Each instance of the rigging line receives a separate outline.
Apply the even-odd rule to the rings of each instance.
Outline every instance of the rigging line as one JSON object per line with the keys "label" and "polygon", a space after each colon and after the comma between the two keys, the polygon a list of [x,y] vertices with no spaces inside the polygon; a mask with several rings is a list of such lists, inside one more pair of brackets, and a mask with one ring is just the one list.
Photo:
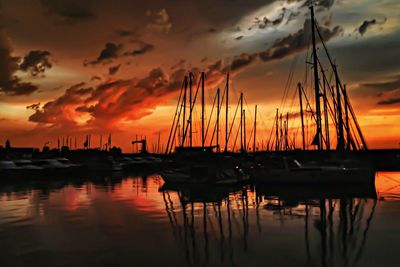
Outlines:
{"label": "rigging line", "polygon": [[[174,126],[175,128],[175,123],[178,110],[178,108],[179,108],[182,95],[183,89],[185,85],[185,80],[182,84],[181,90],[180,93],[178,100],[178,101],[174,115],[173,124],[172,124],[169,136],[167,143],[166,152],[165,152],[167,155],[169,146],[171,140],[170,140],[172,133]],[[179,120],[178,121],[179,123]]]}
{"label": "rigging line", "polygon": [[[220,99],[220,103],[218,105],[220,112],[222,107],[224,100],[223,102],[225,95],[225,93],[227,88],[225,85],[225,88],[223,92],[222,97]],[[215,122],[213,130],[213,132],[210,142],[210,146],[212,146],[212,142],[213,142],[216,130],[217,124],[217,122]]]}
{"label": "rigging line", "polygon": [[[193,99],[193,103],[191,104],[189,116],[189,120],[192,125],[193,122],[193,111],[195,107],[195,101],[196,101],[199,90],[201,83],[201,79],[199,79],[198,85]],[[189,128],[189,123],[187,123],[186,126],[183,138],[184,141],[186,137],[187,136],[187,132]]]}
{"label": "rigging line", "polygon": [[173,145],[175,142],[176,132],[178,131],[179,127],[178,128],[179,124],[180,116],[182,112],[183,106],[182,104],[178,114],[177,122],[178,122],[175,129],[172,140],[173,140],[171,146],[169,153],[172,152]]}
{"label": "rigging line", "polygon": [[213,104],[210,114],[209,120],[207,124],[206,132],[205,136],[205,140],[207,140],[208,130],[209,130],[210,122],[211,122],[214,109],[216,100],[217,100],[217,92],[214,97]]}
{"label": "rigging line", "polygon": [[[303,87],[301,87],[303,92],[303,94],[305,97],[307,106],[310,108],[310,109],[312,120],[313,118],[316,123],[316,118],[315,114],[312,109],[310,104],[309,103],[308,99],[303,89]],[[325,137],[322,134],[322,141],[324,141],[326,145],[326,142],[327,142]]]}
{"label": "rigging line", "polygon": [[241,126],[239,126],[237,130],[236,136],[234,142],[233,149],[233,153],[235,150],[237,141],[239,134],[239,133]]}
{"label": "rigging line", "polygon": [[[350,112],[353,119],[355,123],[358,133],[359,137],[360,137],[362,142],[366,149],[366,143],[363,136],[362,132],[357,119],[354,112],[353,108],[348,98],[348,97],[347,93],[346,96]],[[318,23],[316,23],[316,28],[322,44],[323,44],[324,49],[331,65],[333,66],[334,65],[328,50],[327,49],[327,48],[320,32],[319,29]],[[338,76],[338,80],[342,94],[345,95],[343,86],[339,77]]]}
{"label": "rigging line", "polygon": [[228,142],[232,131],[232,130],[236,117],[238,109],[239,109],[240,103],[240,97],[239,99],[236,110],[234,114],[234,118],[233,118],[231,126],[229,131],[228,138]]}
{"label": "rigging line", "polygon": [[289,70],[289,74],[286,81],[284,89],[284,93],[280,103],[279,110],[282,110],[282,107],[285,102],[288,90],[288,89],[291,79],[293,72],[294,69],[297,61],[297,56],[295,56],[292,61]]}

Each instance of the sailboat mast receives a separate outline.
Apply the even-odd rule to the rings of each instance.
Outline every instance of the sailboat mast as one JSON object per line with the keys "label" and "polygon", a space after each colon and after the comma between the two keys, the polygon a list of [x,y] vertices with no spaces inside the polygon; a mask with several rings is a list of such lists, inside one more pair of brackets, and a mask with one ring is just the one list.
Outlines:
{"label": "sailboat mast", "polygon": [[228,99],[229,93],[229,73],[227,73],[226,84],[226,97],[225,110],[226,114],[225,119],[225,152],[227,152],[228,148],[228,130],[229,126],[228,121],[228,103],[229,97]]}
{"label": "sailboat mast", "polygon": [[275,151],[278,151],[279,147],[279,131],[278,118],[278,114],[279,110],[277,108],[276,111],[276,126],[275,124],[276,131],[275,133],[276,137],[275,135],[276,140],[275,145]]}
{"label": "sailboat mast", "polygon": [[219,128],[220,108],[220,88],[217,88],[217,113],[216,130],[216,144],[217,152],[221,151],[220,150],[219,139]]}
{"label": "sailboat mast", "polygon": [[321,121],[320,100],[319,80],[318,61],[316,43],[315,24],[314,11],[314,7],[312,6],[310,7],[311,13],[311,17],[312,37],[313,59],[314,80],[315,94],[316,126],[317,129],[316,134],[316,139],[317,149],[320,150],[322,149],[322,138]]}
{"label": "sailboat mast", "polygon": [[342,150],[344,149],[344,138],[343,127],[342,108],[341,99],[340,86],[338,74],[336,65],[333,65],[334,75],[335,75],[336,85],[337,111],[337,149]]}
{"label": "sailboat mast", "polygon": [[288,138],[289,132],[288,126],[289,124],[289,114],[287,111],[286,117],[285,132],[285,136],[286,150],[289,150],[289,136]]}
{"label": "sailboat mast", "polygon": [[346,85],[344,85],[343,95],[344,99],[345,107],[345,119],[346,127],[345,125],[346,131],[347,142],[346,149],[349,150],[350,150],[351,139],[350,134],[349,115],[348,112],[349,109],[348,104],[347,92]]}
{"label": "sailboat mast", "polygon": [[201,117],[202,125],[202,148],[204,148],[205,144],[205,130],[204,126],[205,120],[205,89],[204,85],[205,81],[205,74],[203,71],[201,74],[201,82],[202,100],[202,108],[201,113],[202,113]]}
{"label": "sailboat mast", "polygon": [[246,152],[247,150],[246,134],[246,117],[245,110],[243,110],[243,136],[244,150],[241,152]]}
{"label": "sailboat mast", "polygon": [[[194,105],[192,98],[192,87],[193,79],[192,81],[193,74],[191,73],[189,73],[189,91],[190,113],[191,113],[192,113],[192,109],[193,109],[192,105]],[[189,132],[190,138],[189,136],[190,147],[194,146],[193,145],[192,138],[192,118],[191,114],[190,114],[189,119],[190,117],[189,124]]]}
{"label": "sailboat mast", "polygon": [[241,112],[240,123],[240,131],[241,147],[241,151],[243,151],[243,93],[241,93],[240,96],[240,108]]}
{"label": "sailboat mast", "polygon": [[302,145],[304,151],[306,149],[305,140],[304,120],[303,108],[302,97],[302,92],[301,83],[298,83],[298,92],[299,96],[300,110],[301,121],[302,137]]}
{"label": "sailboat mast", "polygon": [[187,87],[188,83],[187,80],[187,76],[185,76],[184,81],[184,91],[182,104],[183,106],[182,126],[182,141],[181,146],[184,147],[185,137],[185,132],[186,126],[185,128],[186,118],[186,109],[187,91]]}
{"label": "sailboat mast", "polygon": [[256,150],[256,135],[257,119],[257,105],[255,105],[255,110],[254,125],[254,129],[253,144],[253,151],[255,154]]}
{"label": "sailboat mast", "polygon": [[324,114],[324,121],[326,145],[326,149],[329,150],[330,150],[330,143],[329,130],[328,105],[327,100],[328,102],[327,95],[326,86],[330,86],[326,84],[325,73],[323,69],[321,69],[321,71],[323,78],[323,96]]}

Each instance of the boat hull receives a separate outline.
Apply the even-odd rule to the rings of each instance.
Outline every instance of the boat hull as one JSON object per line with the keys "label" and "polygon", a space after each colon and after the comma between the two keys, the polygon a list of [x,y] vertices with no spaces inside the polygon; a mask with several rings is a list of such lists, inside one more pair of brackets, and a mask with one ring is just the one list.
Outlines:
{"label": "boat hull", "polygon": [[375,176],[375,171],[368,169],[339,169],[331,170],[298,168],[300,169],[282,170],[274,170],[258,171],[253,177],[257,183],[279,183],[302,184],[358,184],[363,183],[370,184],[374,184]]}

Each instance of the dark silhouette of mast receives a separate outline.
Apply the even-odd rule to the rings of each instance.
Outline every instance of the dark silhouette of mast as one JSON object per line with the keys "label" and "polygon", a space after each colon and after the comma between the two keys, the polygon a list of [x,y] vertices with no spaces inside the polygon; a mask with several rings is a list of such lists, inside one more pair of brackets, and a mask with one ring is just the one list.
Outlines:
{"label": "dark silhouette of mast", "polygon": [[255,105],[255,110],[254,125],[254,129],[253,144],[253,152],[256,152],[256,134],[257,118],[257,105]]}
{"label": "dark silhouette of mast", "polygon": [[181,146],[184,147],[185,137],[185,132],[186,126],[185,128],[186,118],[186,109],[187,91],[188,84],[187,80],[187,76],[185,76],[184,79],[184,86],[183,99],[182,103],[183,107],[182,126],[182,142]]}
{"label": "dark silhouette of mast", "polygon": [[289,123],[289,113],[287,112],[286,116],[285,131],[285,145],[286,145],[285,149],[288,150],[289,150],[289,142],[288,137],[289,131],[288,127]]}
{"label": "dark silhouette of mast", "polygon": [[242,153],[243,151],[243,147],[244,149],[243,144],[243,93],[241,93],[240,96],[240,109],[241,113],[240,120],[240,138],[241,144],[240,149]]}
{"label": "dark silhouette of mast", "polygon": [[205,74],[203,71],[201,74],[201,82],[202,100],[202,113],[201,117],[202,125],[202,145],[203,149],[205,145],[205,130],[204,126],[205,120],[205,89],[204,85],[205,81]]}
{"label": "dark silhouette of mast", "polygon": [[314,8],[313,6],[310,7],[311,12],[311,16],[312,38],[313,59],[314,81],[315,92],[316,120],[316,124],[317,130],[314,143],[317,145],[317,149],[320,150],[322,149],[322,138],[321,121],[320,100],[319,80],[318,61],[316,43],[315,27]]}
{"label": "dark silhouette of mast", "polygon": [[321,68],[322,76],[324,77],[323,80],[323,96],[324,112],[325,130],[326,148],[328,150],[330,150],[330,140],[329,133],[328,108],[328,101],[327,96],[325,75],[324,71],[321,66]]}
{"label": "dark silhouette of mast", "polygon": [[302,100],[302,92],[301,85],[302,84],[298,83],[298,92],[299,96],[300,110],[301,121],[302,137],[302,144],[303,150],[306,150],[305,138],[304,123],[303,105]]}
{"label": "dark silhouette of mast", "polygon": [[[192,105],[194,105],[192,97],[192,89],[193,79],[193,75],[190,71],[189,76],[189,96],[190,108],[190,112],[192,112]],[[189,121],[189,137],[190,147],[194,146],[193,145],[192,138],[193,129],[192,131],[192,121],[191,116],[190,114]]]}
{"label": "dark silhouette of mast", "polygon": [[228,120],[228,111],[229,89],[229,73],[227,73],[226,84],[226,103],[225,112],[226,110],[225,124],[226,128],[225,129],[225,152],[227,152],[228,148],[228,127],[229,129]]}
{"label": "dark silhouette of mast", "polygon": [[345,105],[345,119],[346,127],[345,125],[346,131],[346,137],[347,141],[346,150],[350,150],[351,141],[351,137],[349,121],[349,116],[348,112],[349,108],[348,102],[346,85],[344,85],[343,92],[344,101]]}
{"label": "dark silhouette of mast", "polygon": [[216,129],[216,148],[218,153],[220,151],[219,138],[219,131],[220,122],[219,124],[220,112],[220,88],[217,88],[217,112]]}
{"label": "dark silhouette of mast", "polygon": [[276,109],[276,126],[275,124],[276,131],[275,136],[276,134],[275,150],[278,151],[279,149],[279,124],[278,122],[279,118],[278,113],[278,109]]}
{"label": "dark silhouette of mast", "polygon": [[338,74],[336,65],[333,65],[333,67],[336,83],[336,92],[337,104],[336,102],[337,108],[337,149],[339,150],[343,150],[344,148],[344,142],[343,123],[342,112],[341,97],[340,86]]}
{"label": "dark silhouette of mast", "polygon": [[246,134],[246,114],[244,108],[242,112],[243,112],[243,138],[244,150],[241,152],[246,152],[247,150]]}

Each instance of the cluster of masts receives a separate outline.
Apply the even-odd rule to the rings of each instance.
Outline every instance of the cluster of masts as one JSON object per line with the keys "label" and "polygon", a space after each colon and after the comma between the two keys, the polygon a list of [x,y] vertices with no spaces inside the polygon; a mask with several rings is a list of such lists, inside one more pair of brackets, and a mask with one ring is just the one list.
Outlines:
{"label": "cluster of masts", "polygon": [[[315,19],[313,7],[310,7],[311,11],[312,43],[312,57],[313,83],[315,102],[315,108],[313,109],[302,84],[298,82],[297,89],[299,99],[301,126],[301,141],[303,150],[307,149],[306,135],[304,119],[305,116],[304,111],[311,113],[311,119],[315,123],[316,127],[315,135],[310,144],[318,150],[331,150],[333,146],[332,142],[336,142],[336,150],[351,150],[368,149],[347,93],[346,86],[342,84],[341,80],[338,73],[337,66],[333,61],[327,49]],[[288,127],[289,116],[287,115],[284,125],[282,127],[282,114],[277,110],[275,121],[275,150],[289,150],[293,147],[288,143],[288,137],[289,125]],[[324,70],[321,61],[318,56],[316,42],[317,44],[317,36],[322,44],[332,71],[331,78],[327,78],[327,70]],[[334,135],[332,135],[337,137],[331,140],[331,128],[334,128]],[[335,85],[331,85],[331,81],[333,75]]]}
{"label": "cluster of masts", "polygon": [[[336,143],[336,150],[351,150],[368,149],[348,96],[346,86],[342,84],[337,69],[327,49],[314,16],[314,10],[311,5],[312,60],[311,64],[313,71],[314,107],[311,102],[312,98],[308,98],[303,84],[298,83],[296,88],[299,99],[301,127],[301,149],[306,150],[310,147],[319,150],[333,150]],[[221,95],[221,90],[217,87],[210,115],[206,126],[205,109],[205,73],[202,72],[197,82],[194,74],[190,73],[184,78],[177,105],[165,152],[169,154],[174,150],[194,149],[211,150],[218,152],[228,152],[230,146],[234,152],[238,144],[241,153],[249,151],[250,145],[246,138],[246,111],[243,107],[243,94],[241,92],[231,125],[229,121],[229,73],[227,74],[225,87]],[[279,151],[296,149],[296,136],[290,137],[289,118],[289,113],[283,114],[277,110],[270,137],[266,145],[266,150],[274,150]],[[197,97],[201,97],[201,146],[193,146],[193,129],[194,109]],[[327,71],[323,67],[317,52],[317,38],[322,44],[332,71],[331,77],[327,77]],[[306,140],[305,119],[307,113],[311,113],[311,120],[315,126],[314,137],[310,143]],[[256,133],[257,127],[257,105],[255,105],[254,123],[250,138],[253,142],[252,151],[257,151]],[[223,150],[220,144],[221,123],[220,118],[225,103],[225,127]],[[232,132],[236,117],[240,117],[239,124],[236,128],[237,132],[235,137]],[[334,79],[334,85],[331,85],[332,75]],[[214,114],[215,122],[211,123]]]}
{"label": "cluster of masts", "polygon": [[[230,143],[234,152],[238,145],[241,152],[246,152],[250,147],[250,141],[253,140],[253,151],[256,151],[256,128],[257,106],[255,106],[255,112],[254,125],[252,131],[253,135],[248,142],[246,134],[246,111],[243,106],[244,104],[244,96],[242,92],[240,94],[234,115],[232,123],[229,123],[229,73],[227,73],[225,87],[221,95],[221,88],[217,88],[209,116],[208,122],[206,122],[205,107],[205,72],[201,73],[196,85],[196,78],[194,74],[190,72],[184,79],[175,112],[172,126],[170,132],[165,152],[168,154],[172,152],[174,148],[181,150],[187,149],[216,150],[216,152],[228,152]],[[194,144],[194,134],[193,127],[195,102],[200,94],[201,100],[201,137],[200,146]],[[224,143],[221,148],[221,115],[224,110],[225,112]],[[233,130],[237,117],[240,120],[238,125],[236,135],[234,136]],[[211,120],[214,116],[216,121]]]}
{"label": "cluster of masts", "polygon": [[[78,149],[78,144],[77,137],[65,136],[67,137],[58,137],[57,140],[57,149],[60,150],[66,149],[70,149],[74,148],[75,150]],[[107,140],[104,144],[103,141],[103,135],[99,135],[99,146],[94,148],[98,149],[108,151],[112,148],[112,139],[111,132],[108,136]],[[92,135],[88,133],[85,137],[85,141],[82,145],[83,149],[91,149],[92,147]],[[44,147],[47,147],[50,143],[48,140],[44,145]]]}

